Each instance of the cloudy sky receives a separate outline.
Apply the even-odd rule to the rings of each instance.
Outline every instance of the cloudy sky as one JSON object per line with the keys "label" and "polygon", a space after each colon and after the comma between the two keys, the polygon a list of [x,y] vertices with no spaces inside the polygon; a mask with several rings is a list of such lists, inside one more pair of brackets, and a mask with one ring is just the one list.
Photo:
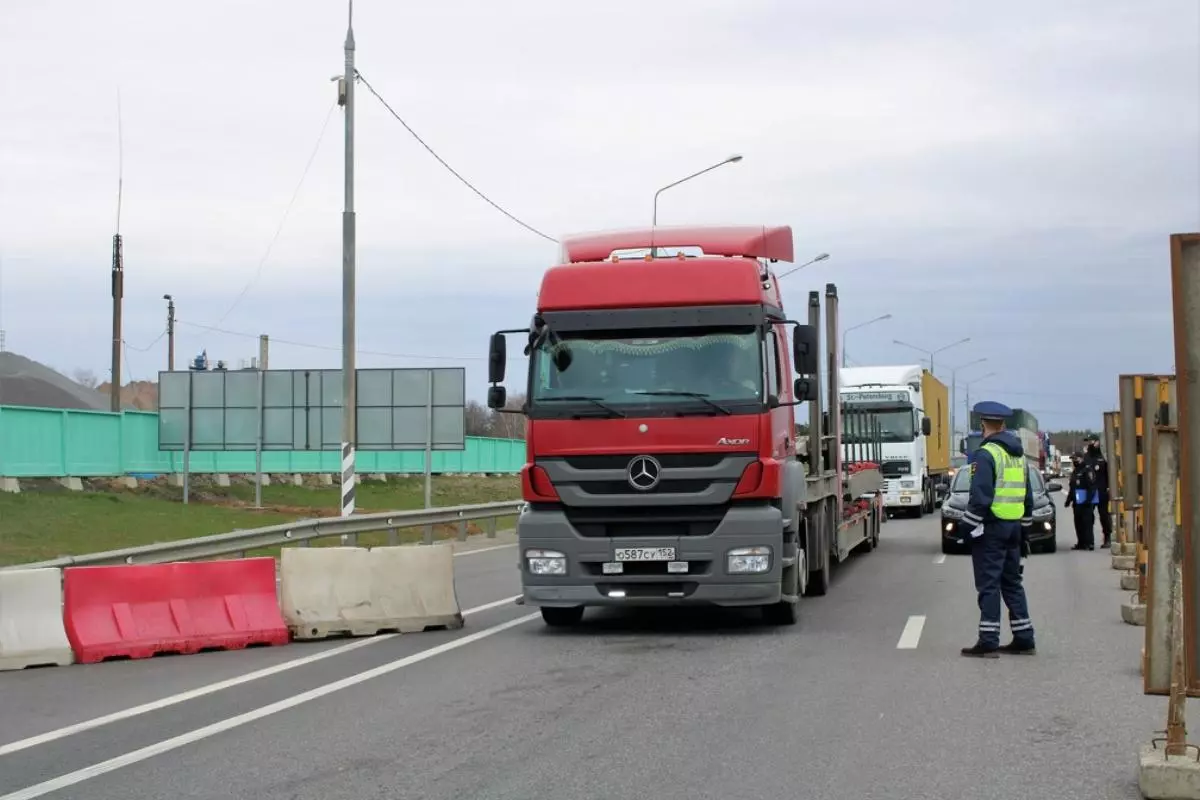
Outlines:
{"label": "cloudy sky", "polygon": [[[1167,236],[1200,229],[1200,4],[1193,0],[1062,0],[984,5],[956,0],[844,0],[615,0],[600,5],[529,0],[418,3],[359,0],[355,7],[358,70],[442,158],[512,214],[546,234],[648,223],[654,189],[735,152],[746,159],[661,195],[661,224],[743,222],[793,225],[799,255],[832,254],[784,281],[792,308],[803,308],[807,291],[838,283],[846,326],[891,313],[893,318],[850,333],[848,355],[857,364],[913,363],[921,354],[892,343],[896,338],[930,350],[968,336],[972,341],[937,355],[938,371],[987,357],[959,374],[960,382],[994,372],[970,390],[1031,409],[1048,429],[1095,424],[1114,399],[1118,372],[1172,372]],[[342,70],[346,3],[335,0],[180,3],[46,0],[0,7],[0,282],[0,322],[10,349],[64,371],[87,368],[107,379],[110,331],[109,269],[118,179],[118,93],[123,131],[126,362],[122,379],[151,377],[166,364],[164,292],[177,297],[179,361],[202,350],[233,364],[256,353],[258,333],[271,335],[273,369],[340,365],[340,213],[342,206],[342,118],[329,77]],[[482,397],[487,334],[528,321],[541,271],[556,258],[556,247],[487,206],[439,163],[359,84],[356,200],[359,224],[359,366],[467,365],[469,394]]]}

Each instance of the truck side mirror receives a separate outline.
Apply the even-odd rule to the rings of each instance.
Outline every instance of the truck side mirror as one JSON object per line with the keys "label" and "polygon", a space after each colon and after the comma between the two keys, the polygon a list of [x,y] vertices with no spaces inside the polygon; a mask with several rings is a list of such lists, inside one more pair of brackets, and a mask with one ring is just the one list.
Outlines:
{"label": "truck side mirror", "polygon": [[819,388],[816,380],[805,378],[797,378],[794,382],[793,389],[796,403],[808,402],[817,400],[819,395]]}
{"label": "truck side mirror", "polygon": [[488,372],[488,381],[495,385],[504,381],[506,366],[506,336],[502,333],[494,333],[490,338]]}
{"label": "truck side mirror", "polygon": [[507,403],[506,388],[500,385],[494,385],[488,388],[487,399],[487,404],[489,409],[496,410],[503,410]]}
{"label": "truck side mirror", "polygon": [[966,454],[966,438],[959,440],[958,446],[961,453]]}
{"label": "truck side mirror", "polygon": [[797,324],[794,328],[792,341],[793,349],[793,361],[796,372],[802,375],[815,375],[819,373],[820,358],[817,351],[819,343],[817,329],[811,325]]}
{"label": "truck side mirror", "polygon": [[930,436],[932,432],[932,427],[930,418],[926,416],[927,417],[923,417],[921,424],[921,431],[924,436]]}

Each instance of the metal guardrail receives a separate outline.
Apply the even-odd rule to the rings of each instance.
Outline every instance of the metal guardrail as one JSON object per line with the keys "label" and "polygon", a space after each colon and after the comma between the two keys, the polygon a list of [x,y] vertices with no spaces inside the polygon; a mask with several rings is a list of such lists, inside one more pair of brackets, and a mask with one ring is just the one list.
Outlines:
{"label": "metal guardrail", "polygon": [[243,555],[247,551],[291,544],[306,546],[311,540],[344,535],[353,544],[358,534],[387,531],[389,544],[399,544],[398,529],[424,527],[423,544],[433,544],[433,525],[458,524],[457,540],[467,540],[467,521],[487,519],[486,536],[495,537],[498,517],[517,515],[525,501],[507,501],[493,503],[430,509],[410,510],[304,520],[252,529],[96,553],[61,557],[46,561],[0,567],[0,571],[19,569],[100,565],[147,564],[197,560],[229,555]]}

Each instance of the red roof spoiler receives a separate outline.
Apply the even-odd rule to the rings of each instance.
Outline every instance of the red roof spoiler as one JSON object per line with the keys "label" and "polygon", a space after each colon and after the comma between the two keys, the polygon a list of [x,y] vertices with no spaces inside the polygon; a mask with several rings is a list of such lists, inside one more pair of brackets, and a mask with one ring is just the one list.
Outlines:
{"label": "red roof spoiler", "polygon": [[610,231],[564,236],[561,241],[561,263],[595,262],[607,260],[614,251],[631,249],[657,247],[699,247],[706,255],[735,257],[760,258],[793,263],[794,257],[792,229],[788,226],[698,226],[694,227],[663,227]]}

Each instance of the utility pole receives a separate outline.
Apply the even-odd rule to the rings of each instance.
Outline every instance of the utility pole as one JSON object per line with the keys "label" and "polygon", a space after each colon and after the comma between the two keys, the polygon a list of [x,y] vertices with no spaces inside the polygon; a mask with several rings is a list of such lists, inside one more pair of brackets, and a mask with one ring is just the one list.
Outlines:
{"label": "utility pole", "polygon": [[168,347],[168,371],[174,371],[175,357],[175,308],[172,296],[169,294],[164,294],[163,298],[168,301],[167,329]]}
{"label": "utility pole", "polygon": [[269,342],[268,335],[262,334],[259,338],[259,362],[258,366],[259,370],[264,371],[268,369],[268,360]]}
{"label": "utility pole", "polygon": [[355,509],[356,387],[355,334],[356,221],[354,207],[354,92],[356,77],[354,62],[355,45],[352,27],[353,0],[349,0],[348,25],[344,48],[345,63],[344,74],[339,82],[339,103],[344,106],[345,136],[342,291],[343,342],[342,347],[343,419],[341,443],[342,458],[341,483],[341,517],[350,516]]}
{"label": "utility pole", "polygon": [[112,331],[111,376],[110,392],[112,412],[120,413],[122,329],[123,279],[123,244],[120,232],[121,205],[123,190],[123,133],[122,128],[120,94],[118,90],[117,102],[118,140],[118,191],[115,232],[113,238],[111,277],[112,313]]}
{"label": "utility pole", "polygon": [[122,323],[123,277],[123,263],[122,238],[118,231],[113,238],[112,265],[111,271],[112,285],[112,338],[110,395],[112,412],[120,412]]}

